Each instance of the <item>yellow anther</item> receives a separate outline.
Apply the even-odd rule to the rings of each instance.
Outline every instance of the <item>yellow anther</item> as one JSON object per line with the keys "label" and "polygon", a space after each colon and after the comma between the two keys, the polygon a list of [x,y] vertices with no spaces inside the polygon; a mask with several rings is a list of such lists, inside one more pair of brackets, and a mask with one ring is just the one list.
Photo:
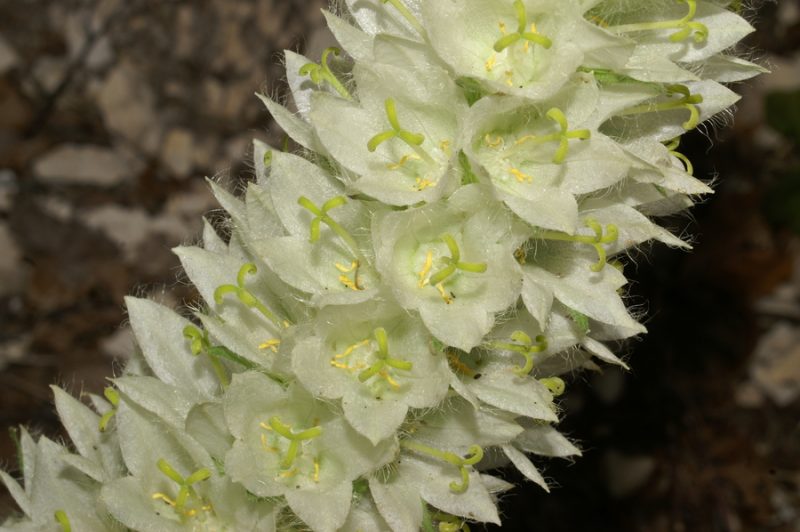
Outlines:
{"label": "yellow anther", "polygon": [[439,292],[442,298],[446,304],[450,305],[453,301],[452,295],[448,293],[447,292],[443,286],[443,283],[439,282],[435,287]]}
{"label": "yellow anther", "polygon": [[501,34],[506,35],[507,32],[506,25],[503,21],[499,22],[499,29],[501,33]]}
{"label": "yellow anther", "polygon": [[494,52],[485,63],[485,68],[487,72],[492,72],[492,71],[496,65],[497,60],[497,56]]}
{"label": "yellow anther", "polygon": [[351,367],[347,364],[339,362],[333,359],[330,360],[330,365],[337,368],[352,371],[356,369]]}
{"label": "yellow anther", "polygon": [[451,155],[451,141],[449,140],[443,140],[439,143],[439,147],[442,152],[449,156]]}
{"label": "yellow anther", "polygon": [[509,171],[516,179],[520,183],[530,183],[533,181],[533,177],[524,173],[517,168],[511,167]]}
{"label": "yellow anther", "polygon": [[425,262],[422,269],[419,273],[418,287],[421,288],[425,287],[429,281],[429,275],[432,269],[433,261],[433,254],[432,250],[428,250],[426,257]]}
{"label": "yellow anther", "polygon": [[338,279],[344,286],[354,291],[361,291],[361,287],[360,289],[354,282],[344,275],[340,275]]}
{"label": "yellow anther", "polygon": [[506,85],[510,87],[512,87],[514,83],[513,80],[513,71],[510,70],[505,72],[506,80]]}
{"label": "yellow anther", "polygon": [[419,160],[422,158],[416,154],[407,154],[400,159],[397,163],[391,163],[386,165],[387,169],[394,170],[400,169],[406,165],[409,161],[414,160]]}
{"label": "yellow anther", "polygon": [[353,278],[352,280],[345,275],[340,275],[338,280],[346,287],[354,291],[360,291],[365,288],[359,284],[359,271],[360,262],[357,260],[352,262],[353,263],[348,267],[336,262],[335,266],[342,274],[353,272]]}
{"label": "yellow anther", "polygon": [[610,26],[608,22],[602,18],[596,15],[594,15],[589,17],[589,20],[596,23],[599,26],[603,28],[607,28]]}
{"label": "yellow anther", "polygon": [[160,500],[173,507],[177,506],[176,505],[176,502],[165,494],[159,492],[153,493],[151,498],[154,500]]}
{"label": "yellow anther", "polygon": [[357,349],[364,346],[369,344],[371,340],[370,339],[366,339],[349,346],[341,353],[334,356],[334,359],[340,359],[345,358],[349,356]]}
{"label": "yellow anther", "polygon": [[277,353],[279,347],[282,341],[278,339],[271,339],[261,343],[258,347],[259,349],[264,350],[268,349],[276,353]]}
{"label": "yellow anther", "polygon": [[487,133],[484,138],[484,141],[487,146],[491,148],[498,148],[504,145],[504,139],[499,135],[492,138],[491,134]]}
{"label": "yellow anther", "polygon": [[283,322],[282,324],[284,328],[288,328],[292,325],[291,324],[288,320],[283,320]]}
{"label": "yellow anther", "polygon": [[389,375],[389,373],[384,369],[379,372],[378,375],[382,378],[393,388],[398,389],[400,386],[398,382]]}
{"label": "yellow anther", "polygon": [[340,263],[336,262],[335,266],[340,272],[344,273],[348,273],[354,270],[358,267],[358,261],[353,261],[350,266],[345,266]]}
{"label": "yellow anther", "polygon": [[319,483],[320,477],[320,467],[319,460],[318,458],[314,458],[313,463],[314,468],[314,472],[312,478],[315,483]]}
{"label": "yellow anther", "polygon": [[526,260],[527,254],[523,247],[520,247],[515,250],[514,255],[515,258],[519,264],[524,265],[526,264]]}
{"label": "yellow anther", "polygon": [[415,188],[418,192],[426,189],[435,185],[434,181],[417,177],[415,184]]}
{"label": "yellow anther", "polygon": [[297,468],[293,468],[286,471],[281,472],[279,476],[282,478],[291,478],[297,475],[298,471],[298,469]]}
{"label": "yellow anther", "polygon": [[517,140],[514,144],[517,146],[526,142],[538,139],[537,135],[525,135]]}
{"label": "yellow anther", "polygon": [[474,377],[477,373],[461,361],[457,355],[453,353],[448,353],[447,358],[451,366],[459,372],[470,377]]}
{"label": "yellow anther", "polygon": [[[275,447],[269,444],[267,438],[265,434],[261,434],[260,440],[262,445],[263,449],[268,452],[278,452],[279,450]],[[259,425],[263,428],[268,428],[268,431],[272,429],[265,426],[264,422]]]}
{"label": "yellow anther", "polygon": [[[533,21],[530,26],[530,33],[534,34],[538,33],[536,25]],[[527,40],[524,43],[524,52],[528,52],[530,48],[531,41]]]}

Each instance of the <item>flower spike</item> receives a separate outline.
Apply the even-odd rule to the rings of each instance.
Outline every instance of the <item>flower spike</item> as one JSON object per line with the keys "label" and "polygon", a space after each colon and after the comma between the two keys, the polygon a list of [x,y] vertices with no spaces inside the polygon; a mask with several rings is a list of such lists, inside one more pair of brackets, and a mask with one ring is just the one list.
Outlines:
{"label": "flower spike", "polygon": [[351,94],[333,73],[328,64],[328,59],[330,55],[339,56],[341,52],[340,48],[330,47],[323,51],[320,64],[308,63],[302,66],[299,70],[299,75],[309,76],[312,82],[320,86],[322,82],[326,82],[332,87],[343,97],[349,100],[353,100]]}
{"label": "flower spike", "polygon": [[528,29],[528,18],[525,6],[522,0],[515,0],[513,4],[518,24],[518,27],[516,32],[505,35],[496,41],[493,47],[496,52],[501,52],[510,46],[520,41],[524,41],[528,46],[528,43],[537,44],[548,50],[552,45],[552,41],[547,37],[538,33],[533,23]]}

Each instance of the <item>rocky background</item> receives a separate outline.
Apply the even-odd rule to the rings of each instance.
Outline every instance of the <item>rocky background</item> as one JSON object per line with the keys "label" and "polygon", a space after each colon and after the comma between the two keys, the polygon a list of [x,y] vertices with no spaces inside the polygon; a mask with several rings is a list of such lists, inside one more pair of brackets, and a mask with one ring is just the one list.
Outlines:
{"label": "rocky background", "polygon": [[[43,434],[60,435],[48,385],[55,381],[75,393],[100,390],[133,346],[122,303],[124,294],[152,295],[177,305],[193,299],[193,290],[182,281],[170,247],[197,239],[204,213],[212,222],[221,218],[202,178],[217,175],[235,187],[253,176],[246,156],[253,136],[277,145],[283,137],[252,93],[283,94],[280,51],[287,48],[315,57],[331,42],[319,11],[326,0],[0,0],[0,429],[0,466],[14,470],[14,448],[6,430],[24,424]],[[576,376],[564,401],[566,431],[584,444],[585,456],[573,464],[553,461],[541,464],[556,486],[549,496],[534,487],[521,488],[504,499],[506,529],[561,531],[800,531],[800,187],[800,0],[782,0],[778,3],[762,2],[752,20],[759,30],[746,44],[775,74],[737,88],[745,94],[732,128],[722,124],[690,135],[683,147],[704,179],[720,175],[715,198],[670,224],[695,236],[697,250],[692,255],[656,247],[628,261],[626,272],[633,280],[630,302],[648,312],[650,335],[627,347],[633,372]],[[1,493],[0,518],[13,510],[7,495]]]}

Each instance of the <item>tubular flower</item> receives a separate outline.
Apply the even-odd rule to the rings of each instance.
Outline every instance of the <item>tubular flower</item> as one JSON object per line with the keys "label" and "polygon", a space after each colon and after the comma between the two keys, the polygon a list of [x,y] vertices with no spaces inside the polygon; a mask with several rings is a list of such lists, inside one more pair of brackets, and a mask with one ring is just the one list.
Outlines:
{"label": "tubular flower", "polygon": [[206,221],[201,245],[174,249],[204,303],[189,314],[131,296],[126,301],[138,348],[125,368],[89,406],[54,387],[56,408],[73,444],[69,447],[19,431],[21,481],[0,470],[1,479],[22,512],[3,523],[3,530],[372,531],[462,530],[468,522],[501,523],[497,495],[513,488],[496,469],[508,463],[545,490],[550,489],[536,465],[545,459],[578,456],[581,451],[557,430],[564,412],[557,404],[574,371],[610,364],[628,367],[604,342],[619,341],[646,332],[625,304],[624,254],[651,239],[684,249],[689,245],[657,224],[657,217],[681,211],[712,189],[695,177],[693,164],[680,150],[680,136],[729,108],[739,98],[724,85],[765,71],[735,56],[736,45],[753,27],[720,0],[345,0],[346,12],[324,14],[340,45],[313,59],[286,51],[287,80],[296,113],[264,96],[265,107],[300,149],[290,152],[254,142],[255,179],[239,197],[212,182],[211,189],[230,218],[225,238]]}

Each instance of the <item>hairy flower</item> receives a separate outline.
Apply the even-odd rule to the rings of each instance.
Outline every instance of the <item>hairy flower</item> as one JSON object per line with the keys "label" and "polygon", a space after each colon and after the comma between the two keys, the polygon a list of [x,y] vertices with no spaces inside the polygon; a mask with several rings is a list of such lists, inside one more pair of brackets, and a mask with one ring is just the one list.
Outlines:
{"label": "hairy flower", "polygon": [[692,162],[679,151],[681,135],[729,108],[738,98],[724,83],[746,79],[764,70],[736,56],[736,45],[753,28],[722,0],[346,0],[347,12],[324,15],[342,48],[327,48],[318,63],[287,50],[287,79],[296,112],[264,96],[266,108],[299,148],[292,153],[254,142],[255,179],[240,198],[211,182],[212,191],[230,217],[226,238],[205,222],[202,245],[174,249],[204,303],[189,319],[147,299],[126,299],[138,348],[123,371],[89,407],[54,387],[57,411],[72,441],[72,449],[19,432],[22,484],[3,471],[0,476],[23,514],[4,523],[3,530],[274,530],[454,532],[470,521],[500,523],[497,495],[514,487],[493,471],[510,463],[529,480],[549,490],[536,462],[581,453],[556,427],[564,413],[557,404],[572,371],[609,364],[627,367],[604,342],[622,340],[646,332],[625,304],[625,253],[649,240],[689,247],[654,218],[683,210],[712,189],[695,177]]}

